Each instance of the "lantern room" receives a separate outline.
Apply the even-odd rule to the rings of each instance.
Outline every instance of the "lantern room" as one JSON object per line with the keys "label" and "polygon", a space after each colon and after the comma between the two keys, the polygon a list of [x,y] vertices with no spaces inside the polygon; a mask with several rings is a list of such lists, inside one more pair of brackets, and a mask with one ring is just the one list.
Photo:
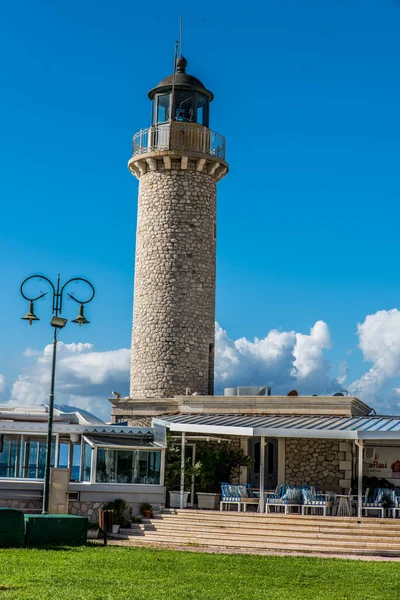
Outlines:
{"label": "lantern room", "polygon": [[206,89],[202,82],[193,76],[186,73],[187,60],[181,55],[176,62],[176,70],[174,74],[164,79],[154,88],[148,94],[153,103],[152,120],[152,124],[156,125],[174,121],[186,123],[193,123],[209,128],[209,103],[213,100],[213,96],[212,92]]}

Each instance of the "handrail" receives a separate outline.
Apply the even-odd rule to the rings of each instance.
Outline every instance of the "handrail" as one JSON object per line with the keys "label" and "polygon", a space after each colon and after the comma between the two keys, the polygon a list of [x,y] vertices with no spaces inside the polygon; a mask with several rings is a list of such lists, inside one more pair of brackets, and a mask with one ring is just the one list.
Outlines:
{"label": "handrail", "polygon": [[133,136],[133,148],[132,155],[136,156],[153,152],[162,151],[169,151],[196,152],[220,158],[224,160],[226,148],[225,137],[205,127],[188,123],[173,122],[154,125],[146,129],[142,129]]}

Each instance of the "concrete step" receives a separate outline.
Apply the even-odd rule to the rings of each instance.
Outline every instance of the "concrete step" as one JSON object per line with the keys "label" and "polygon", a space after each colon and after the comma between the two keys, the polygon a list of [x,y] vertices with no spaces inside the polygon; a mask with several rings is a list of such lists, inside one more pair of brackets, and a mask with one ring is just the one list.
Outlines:
{"label": "concrete step", "polygon": [[330,523],[307,522],[303,521],[292,523],[269,520],[261,520],[258,522],[245,523],[241,521],[213,520],[201,520],[197,519],[189,520],[181,520],[177,518],[177,520],[163,519],[146,521],[146,524],[163,527],[171,527],[190,528],[194,527],[233,528],[240,530],[256,530],[269,531],[272,529],[290,529],[295,528],[301,531],[329,531],[337,530],[348,535],[355,534],[362,534],[363,532],[379,534],[400,535],[400,527],[397,525],[392,525],[386,521],[377,524],[366,521],[356,522],[351,524],[343,523]]}
{"label": "concrete step", "polygon": [[[291,520],[292,519],[314,520],[335,521],[352,522],[358,518],[354,516],[343,516],[329,515],[325,516],[319,515],[302,515],[298,513],[292,513],[288,514],[280,513],[260,513],[252,511],[243,512],[235,510],[227,511],[213,511],[189,509],[177,510],[175,515],[184,518],[202,517],[213,518],[238,518],[245,519],[274,518]],[[369,516],[367,517],[361,517],[362,520],[382,522],[382,518]],[[170,517],[171,513],[167,514],[162,514],[163,517]],[[400,523],[400,519],[396,519],[397,522]]]}
{"label": "concrete step", "polygon": [[156,529],[151,530],[147,529],[135,530],[124,530],[124,533],[129,536],[142,536],[151,537],[156,536],[185,537],[204,539],[215,539],[224,540],[229,539],[236,540],[240,543],[247,541],[258,541],[263,542],[267,540],[277,540],[294,539],[300,542],[309,543],[313,543],[317,540],[322,542],[331,544],[356,545],[363,545],[371,543],[378,545],[395,545],[400,547],[400,537],[390,536],[381,537],[375,536],[354,537],[354,538],[337,535],[327,535],[323,533],[315,533],[306,535],[300,534],[295,531],[276,531],[266,534],[239,534],[229,531],[223,531],[215,533],[207,531],[180,530],[170,531],[160,530]]}
{"label": "concrete step", "polygon": [[[289,528],[276,525],[270,525],[259,527],[241,527],[225,525],[216,525],[200,524],[196,523],[188,525],[184,525],[176,523],[151,522],[153,523],[143,523],[125,531],[130,531],[135,528],[145,531],[171,532],[172,533],[179,531],[206,532],[214,536],[229,533],[240,536],[247,535],[262,535],[269,536],[281,533],[285,534],[289,531],[298,537],[311,537],[318,535],[329,537],[339,537],[344,539],[358,536],[363,538],[367,537],[376,538],[378,533],[373,529],[361,528],[354,531],[350,529],[344,529],[340,527],[333,527],[325,528],[296,526],[296,528]],[[384,531],[379,531],[379,537],[384,537],[400,541],[400,533],[389,529]]]}
{"label": "concrete step", "polygon": [[129,529],[121,529],[120,535],[111,537],[127,540],[137,545],[154,544],[174,546],[193,546],[250,552],[278,551],[328,553],[341,554],[352,553],[400,556],[400,521],[375,518],[324,517],[289,515],[275,515],[189,510],[178,510],[173,512],[164,513],[149,520],[143,520],[142,524],[135,524]]}
{"label": "concrete step", "polygon": [[277,524],[291,527],[299,525],[304,526],[315,526],[321,528],[326,527],[339,526],[350,529],[365,526],[369,528],[378,530],[387,529],[396,530],[400,532],[400,519],[380,518],[333,517],[311,516],[279,516],[263,514],[258,514],[251,518],[245,515],[238,514],[210,513],[206,515],[193,514],[192,516],[186,515],[162,515],[160,520],[164,521],[171,520],[175,523],[187,524],[196,522],[201,523],[225,523],[234,524],[237,526],[248,526],[252,525],[258,527],[268,524]]}

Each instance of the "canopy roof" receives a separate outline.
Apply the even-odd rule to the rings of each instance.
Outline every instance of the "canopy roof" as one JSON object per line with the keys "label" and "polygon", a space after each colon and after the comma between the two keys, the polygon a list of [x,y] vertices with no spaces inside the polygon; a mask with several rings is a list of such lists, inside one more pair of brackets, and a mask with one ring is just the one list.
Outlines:
{"label": "canopy roof", "polygon": [[106,448],[111,449],[133,449],[144,448],[148,449],[153,448],[160,448],[160,446],[152,441],[152,436],[147,438],[129,436],[131,437],[105,435],[107,436],[101,436],[85,435],[84,438],[92,447]]}
{"label": "canopy roof", "polygon": [[289,437],[345,439],[400,439],[400,417],[379,416],[347,417],[311,416],[255,415],[196,414],[198,415],[179,414],[153,419],[153,423],[167,426],[172,431],[178,432],[246,436]]}

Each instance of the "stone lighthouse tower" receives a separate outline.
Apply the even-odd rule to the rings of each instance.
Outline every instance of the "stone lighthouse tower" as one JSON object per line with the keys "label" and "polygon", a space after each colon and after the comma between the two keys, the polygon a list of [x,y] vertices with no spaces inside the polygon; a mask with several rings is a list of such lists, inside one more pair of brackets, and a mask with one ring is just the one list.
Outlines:
{"label": "stone lighthouse tower", "polygon": [[225,139],[209,128],[209,106],[214,96],[198,79],[186,73],[187,61],[182,56],[177,59],[175,73],[164,79],[148,93],[152,106],[152,125],[133,136],[133,155],[128,164],[129,169],[139,180],[139,190],[136,247],[130,398],[169,398],[186,393],[189,387],[191,393],[213,395],[216,261],[216,184],[227,172],[228,166],[225,160]]}

